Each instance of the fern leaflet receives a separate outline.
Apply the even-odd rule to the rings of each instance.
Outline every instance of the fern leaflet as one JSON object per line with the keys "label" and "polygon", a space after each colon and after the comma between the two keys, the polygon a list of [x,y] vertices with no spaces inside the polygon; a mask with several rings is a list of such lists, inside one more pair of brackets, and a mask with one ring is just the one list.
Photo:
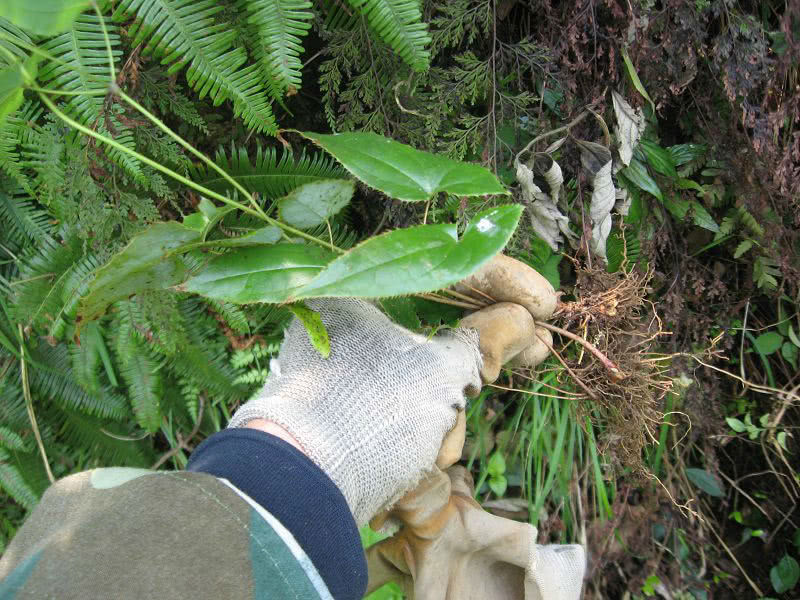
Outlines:
{"label": "fern leaflet", "polygon": [[304,51],[300,38],[306,36],[314,14],[308,10],[311,6],[311,2],[304,0],[243,0],[248,13],[248,22],[253,31],[252,40],[253,52],[260,65],[271,94],[276,100],[284,95],[291,95],[301,88],[301,72],[302,64],[298,56]]}
{"label": "fern leaflet", "polygon": [[410,66],[415,70],[421,72],[428,68],[430,61],[430,52],[426,49],[432,42],[426,26],[423,20],[418,0],[348,0],[349,4],[367,19],[371,28],[375,32]]}
{"label": "fern leaflet", "polygon": [[[280,157],[274,148],[263,149],[259,146],[252,162],[245,148],[232,147],[230,159],[221,148],[217,151],[215,162],[224,170],[249,191],[258,193],[264,198],[271,199],[283,196],[300,185],[321,179],[346,177],[344,170],[336,165],[333,160],[323,154],[307,155],[303,154],[295,160],[293,153],[284,151]],[[231,191],[230,184],[215,172],[202,166],[192,168],[191,174],[193,179],[215,191],[222,193]]]}
{"label": "fern leaflet", "polygon": [[258,63],[240,69],[247,60],[246,50],[241,47],[232,48],[235,32],[223,23],[215,23],[214,15],[225,8],[214,0],[122,0],[112,18],[120,20],[134,14],[138,20],[131,31],[134,45],[147,41],[143,51],[144,55],[151,54],[161,59],[162,65],[170,65],[168,72],[173,74],[189,63],[186,74],[187,82],[202,98],[208,95],[217,106],[228,98],[232,99],[235,116],[241,116],[246,125],[258,132],[275,133],[277,129],[269,100],[263,91],[264,83]]}

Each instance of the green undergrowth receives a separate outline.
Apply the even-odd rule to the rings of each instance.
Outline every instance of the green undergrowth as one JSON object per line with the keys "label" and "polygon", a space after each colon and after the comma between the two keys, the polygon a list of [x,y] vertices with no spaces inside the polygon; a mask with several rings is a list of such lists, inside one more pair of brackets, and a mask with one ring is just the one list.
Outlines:
{"label": "green undergrowth", "polygon": [[[508,204],[523,214],[504,251],[534,267],[557,288],[566,307],[553,322],[602,348],[628,375],[625,391],[575,342],[555,335],[558,354],[534,370],[508,369],[468,407],[468,442],[462,462],[472,470],[477,497],[490,511],[537,525],[541,542],[585,542],[593,559],[585,596],[649,598],[664,591],[681,600],[733,597],[791,598],[797,592],[797,548],[797,382],[800,342],[796,136],[797,10],[774,2],[743,6],[720,1],[589,7],[566,3],[357,1],[335,2],[124,0],[53,23],[0,20],[0,455],[0,543],[5,546],[49,482],[45,461],[55,477],[107,464],[182,469],[193,447],[226,424],[232,412],[264,382],[291,314],[285,307],[217,295],[221,287],[186,278],[255,241],[264,246],[298,236],[280,225],[298,226],[310,246],[347,251],[374,236],[423,224],[463,238],[477,214]],[[407,186],[359,172],[358,155],[325,148],[325,138],[311,132],[372,132],[444,156],[488,166],[512,195]],[[114,298],[95,283],[98,271],[156,223],[181,222],[191,247],[157,257],[182,275],[168,286],[153,285],[153,271],[105,271],[114,284],[134,282]],[[568,229],[547,240],[519,180],[514,159],[542,134],[522,158],[530,162],[539,191],[553,196],[538,162],[557,161],[565,179],[555,204]],[[595,178],[577,141],[598,143],[614,157],[614,208],[604,250],[598,254],[590,220]],[[402,294],[379,302],[399,324],[427,334],[457,323],[461,309]],[[304,210],[294,190],[324,180],[354,191],[343,209],[335,198],[322,211]],[[641,131],[627,165],[619,163],[620,127],[610,90],[624,97]],[[182,145],[170,131],[211,159],[230,179]],[[173,33],[169,41],[153,35],[158,25]],[[399,598],[394,589],[379,591],[375,598]],[[590,401],[578,379],[598,394]]]}

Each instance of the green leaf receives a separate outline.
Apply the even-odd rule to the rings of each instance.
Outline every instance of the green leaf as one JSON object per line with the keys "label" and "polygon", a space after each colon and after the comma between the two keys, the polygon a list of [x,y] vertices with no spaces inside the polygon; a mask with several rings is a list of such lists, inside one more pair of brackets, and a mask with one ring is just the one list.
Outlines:
{"label": "green leaf", "polygon": [[309,229],[321,225],[329,218],[337,213],[349,203],[356,187],[352,180],[332,179],[323,179],[323,180],[307,183],[297,188],[284,197],[278,200],[280,218],[288,224],[301,229]]}
{"label": "green leaf", "polygon": [[726,495],[724,489],[715,475],[706,470],[695,468],[688,468],[686,471],[687,476],[693,484],[703,491],[714,497],[722,498]]}
{"label": "green leaf", "polygon": [[506,205],[486,210],[475,216],[459,241],[455,225],[426,225],[397,230],[369,239],[336,259],[311,282],[297,293],[296,298],[331,297],[382,297],[403,295],[440,289],[461,280],[476,270],[504,247],[517,225],[522,209],[520,205]]}
{"label": "green leaf", "polygon": [[153,224],[135,237],[103,267],[98,270],[95,279],[89,286],[88,294],[82,299],[77,320],[92,320],[102,315],[111,303],[127,298],[145,290],[164,289],[182,282],[188,273],[188,269],[182,258],[175,255],[183,246],[200,240],[200,234],[176,222],[164,222]]}
{"label": "green leaf", "polygon": [[212,298],[239,304],[255,302],[266,302],[275,303],[284,302],[315,277],[334,256],[320,247],[301,244],[282,243],[269,246],[261,246],[250,248],[240,248],[215,258],[177,289],[196,293]]}
{"label": "green leaf", "polygon": [[362,182],[394,198],[406,201],[425,201],[442,191],[461,196],[473,196],[489,194],[508,194],[507,190],[491,172],[477,165],[455,161],[445,156],[420,151],[408,146],[371,132],[362,132],[327,135],[305,132],[299,132],[331,154],[351,173]]}
{"label": "green leaf", "polygon": [[719,231],[719,227],[707,210],[699,202],[692,200],[687,200],[679,196],[671,196],[664,199],[664,205],[671,214],[679,220],[683,220],[691,209],[694,224],[715,233]]}
{"label": "green leaf", "polygon": [[10,114],[17,110],[23,101],[23,89],[24,79],[22,73],[17,64],[13,64],[0,70],[0,124]]}
{"label": "green leaf", "polygon": [[719,231],[719,226],[714,219],[708,212],[703,205],[696,201],[692,201],[691,206],[694,224],[705,229],[715,233]]}
{"label": "green leaf", "polygon": [[487,472],[493,477],[498,477],[502,475],[506,472],[506,463],[503,454],[497,450],[490,458],[487,465]]}
{"label": "green leaf", "polygon": [[318,351],[323,358],[328,358],[330,354],[330,342],[327,330],[319,314],[311,309],[304,302],[297,302],[287,305],[287,308],[300,320],[304,327],[314,348]]}
{"label": "green leaf", "polygon": [[630,165],[621,170],[621,173],[632,183],[637,187],[651,194],[663,202],[664,197],[662,192],[653,178],[649,174],[645,166],[635,158],[631,160]]}
{"label": "green leaf", "polygon": [[282,235],[280,228],[275,226],[267,226],[238,237],[209,240],[203,244],[208,247],[223,247],[227,248],[253,246],[269,244],[273,244],[279,241]]}
{"label": "green leaf", "polygon": [[791,590],[796,586],[800,577],[800,566],[796,560],[787,554],[785,554],[778,564],[773,567],[770,571],[770,579],[776,593],[781,594]]}
{"label": "green leaf", "polygon": [[633,85],[636,90],[650,103],[653,113],[655,113],[655,107],[654,103],[645,89],[631,60],[628,54],[627,49],[623,46],[621,50],[622,57],[627,71]]}
{"label": "green leaf", "polygon": [[756,352],[762,355],[767,356],[774,353],[781,347],[784,338],[778,332],[767,332],[758,336],[754,341],[754,345]]}
{"label": "green leaf", "polygon": [[407,329],[414,330],[421,328],[421,323],[416,311],[416,306],[412,298],[404,297],[398,297],[396,298],[384,298],[380,303],[385,313],[394,321]]}
{"label": "green leaf", "polygon": [[790,340],[793,344],[799,348],[800,348],[800,337],[794,332],[793,325],[790,324],[788,331],[788,336]]}
{"label": "green leaf", "polygon": [[649,164],[658,172],[666,176],[677,179],[678,175],[675,163],[670,152],[656,144],[648,140],[641,140],[639,146],[644,153]]}
{"label": "green leaf", "polygon": [[735,260],[739,258],[749,250],[753,245],[753,241],[748,239],[749,240],[744,240],[739,244],[735,250],[733,255]]}
{"label": "green leaf", "polygon": [[705,194],[705,189],[700,184],[693,180],[684,178],[678,178],[675,183],[679,189],[690,189],[700,193],[701,194]]}
{"label": "green leaf", "polygon": [[731,417],[727,417],[726,421],[731,428],[733,430],[738,433],[741,433],[745,431],[747,427],[742,421],[736,418]]}
{"label": "green leaf", "polygon": [[218,207],[206,198],[201,198],[198,208],[198,212],[186,216],[183,220],[183,226],[202,233],[203,240],[207,236],[208,232],[227,214],[236,209],[229,206]]}
{"label": "green leaf", "polygon": [[507,480],[505,476],[494,476],[489,479],[488,483],[489,487],[498,497],[502,497],[505,493],[507,489]]}
{"label": "green leaf", "polygon": [[790,342],[784,342],[781,348],[781,355],[785,361],[792,365],[796,370],[797,366],[797,362],[798,350],[796,346]]}
{"label": "green leaf", "polygon": [[0,125],[7,116],[17,110],[24,100],[24,95],[23,86],[27,83],[35,79],[37,73],[38,63],[38,59],[34,57],[27,60],[24,64],[16,63],[10,65],[0,70]]}
{"label": "green leaf", "polygon": [[63,32],[71,28],[73,22],[81,12],[89,7],[89,0],[4,0],[0,5],[0,17],[4,17],[19,27],[27,31],[38,35],[49,36]]}
{"label": "green leaf", "polygon": [[673,161],[676,166],[681,166],[701,157],[706,153],[706,145],[687,143],[672,146],[667,149],[672,157]]}

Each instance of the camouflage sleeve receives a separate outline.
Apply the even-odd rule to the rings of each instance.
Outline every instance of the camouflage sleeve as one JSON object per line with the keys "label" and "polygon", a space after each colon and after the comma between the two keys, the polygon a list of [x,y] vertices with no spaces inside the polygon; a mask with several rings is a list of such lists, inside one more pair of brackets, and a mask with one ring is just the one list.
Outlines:
{"label": "camouflage sleeve", "polygon": [[[203,472],[158,472],[129,468],[103,468],[68,476],[50,487],[0,560],[0,599],[46,598],[137,598],[322,599],[361,596],[354,583],[352,593],[333,592],[297,536],[284,524],[292,520],[276,516],[226,478]],[[302,489],[303,464],[279,444],[276,451],[255,436],[249,441],[261,450],[260,460],[275,487]],[[205,464],[221,464],[208,458],[233,454],[233,463],[242,464],[235,452],[254,452],[232,437],[217,434],[221,439],[208,439]],[[318,543],[331,548],[336,540],[322,539]],[[303,499],[297,498],[293,510],[302,509]],[[270,469],[270,460],[278,461],[274,469]],[[312,507],[319,502],[309,498]]]}

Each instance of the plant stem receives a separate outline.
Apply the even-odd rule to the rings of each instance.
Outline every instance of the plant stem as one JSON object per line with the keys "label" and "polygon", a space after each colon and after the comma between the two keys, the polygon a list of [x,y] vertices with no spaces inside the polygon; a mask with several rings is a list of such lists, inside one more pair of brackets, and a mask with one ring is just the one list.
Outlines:
{"label": "plant stem", "polygon": [[544,133],[536,137],[532,140],[515,156],[514,162],[515,166],[519,161],[520,157],[537,143],[543,139],[562,132],[567,131],[582,121],[589,114],[588,110],[585,110],[569,123],[563,126]]}
{"label": "plant stem", "polygon": [[40,93],[62,96],[106,96],[109,90],[103,89],[95,89],[75,91],[69,91],[46,88],[42,88],[35,86],[27,86],[26,89]]}
{"label": "plant stem", "polygon": [[41,436],[35,414],[33,408],[33,403],[28,376],[24,342],[24,336],[22,324],[19,322],[18,327],[20,342],[20,352],[21,374],[23,389],[23,394],[29,419],[44,465],[46,472],[50,482],[54,483],[55,479],[49,465],[48,459]]}
{"label": "plant stem", "polygon": [[252,194],[216,163],[194,147],[171,129],[160,120],[114,84],[112,88],[113,93],[117,95],[134,108],[151,122],[192,154],[201,160],[209,167],[218,173],[236,189],[242,196],[250,201],[252,207],[262,216],[266,218],[266,215],[259,205],[252,199]]}
{"label": "plant stem", "polygon": [[104,18],[96,1],[92,0],[92,6],[99,20],[102,29],[107,52],[108,54],[108,62],[110,78],[112,84],[116,82],[116,76],[112,49],[110,39],[105,24]]}
{"label": "plant stem", "polygon": [[438,295],[434,293],[418,293],[420,294],[415,294],[417,297],[436,302],[473,310],[481,307],[476,307],[475,305]]}
{"label": "plant stem", "polygon": [[64,113],[49,99],[45,95],[40,93],[39,96],[42,102],[57,116],[63,121],[79,131],[129,155],[191,188],[195,189],[204,195],[236,208],[263,220],[292,234],[327,248],[338,253],[345,253],[342,249],[327,242],[265,215],[261,210],[257,211],[250,207],[211,190],[183,176],[153,160],[102,135],[88,128],[72,119]]}
{"label": "plant stem", "polygon": [[204,187],[196,183],[153,160],[131,149],[126,147],[114,140],[96,132],[72,119],[64,113],[49,99],[45,95],[40,93],[39,96],[42,102],[57,116],[66,123],[81,132],[109,146],[127,154],[148,165],[203,194],[240,209],[259,218],[260,215],[247,206]]}

